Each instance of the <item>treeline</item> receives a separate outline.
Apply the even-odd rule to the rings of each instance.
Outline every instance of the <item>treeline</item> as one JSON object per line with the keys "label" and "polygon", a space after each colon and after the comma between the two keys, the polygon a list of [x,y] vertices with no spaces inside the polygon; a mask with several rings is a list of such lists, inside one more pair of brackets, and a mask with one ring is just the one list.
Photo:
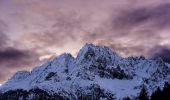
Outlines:
{"label": "treeline", "polygon": [[[151,94],[153,95],[149,96],[146,88],[144,85],[143,86],[139,95],[138,94],[138,98],[137,96],[135,100],[170,100],[170,84],[167,82],[166,82],[163,89],[161,89],[158,87],[156,91]],[[132,100],[128,97],[127,97],[122,100]]]}
{"label": "treeline", "polygon": [[170,100],[170,85],[167,81],[164,86],[163,90],[162,91],[159,87],[153,94],[152,93],[151,100]]}
{"label": "treeline", "polygon": [[[145,86],[143,86],[139,95],[136,99],[137,100],[170,100],[170,84],[167,82],[166,82],[163,89],[161,90],[160,88],[156,88],[158,89],[154,92],[153,92],[151,96],[149,97],[147,90]],[[132,100],[128,97],[123,100]]]}
{"label": "treeline", "polygon": [[6,92],[2,94],[1,92],[0,95],[0,100],[69,100],[68,98],[60,96],[61,95],[56,94],[50,95],[45,91],[41,89],[37,88],[33,89],[32,89],[28,91],[21,89],[13,90]]}

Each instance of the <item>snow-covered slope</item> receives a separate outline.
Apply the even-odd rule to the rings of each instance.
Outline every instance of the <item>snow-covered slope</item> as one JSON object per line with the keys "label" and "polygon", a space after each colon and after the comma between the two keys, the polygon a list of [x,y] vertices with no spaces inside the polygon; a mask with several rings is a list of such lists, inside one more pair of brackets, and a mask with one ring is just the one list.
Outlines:
{"label": "snow-covered slope", "polygon": [[[83,96],[93,95],[97,96],[101,99],[111,99],[115,98],[120,100],[126,97],[134,98],[138,96],[141,89],[143,85],[145,85],[150,95],[154,91],[158,88],[157,87],[163,88],[165,82],[170,82],[170,69],[169,65],[164,63],[161,59],[149,60],[142,57],[134,57],[124,58],[120,57],[117,53],[111,51],[108,47],[96,46],[92,44],[86,44],[79,52],[76,58],[73,57],[69,54],[63,54],[53,60],[33,69],[31,72],[23,71],[18,72],[10,79],[4,84],[0,88],[0,92],[4,93],[11,90],[22,89],[28,91],[32,89],[37,88],[44,90],[51,94],[57,93],[58,95],[66,97],[70,99],[78,99]],[[94,94],[99,92],[101,90],[100,94]]]}

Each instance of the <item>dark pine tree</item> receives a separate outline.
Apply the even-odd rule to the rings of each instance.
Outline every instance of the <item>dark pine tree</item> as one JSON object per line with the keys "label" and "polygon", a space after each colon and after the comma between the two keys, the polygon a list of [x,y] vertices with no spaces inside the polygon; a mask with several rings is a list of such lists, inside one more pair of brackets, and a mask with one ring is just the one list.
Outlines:
{"label": "dark pine tree", "polygon": [[162,92],[163,98],[167,98],[163,100],[170,100],[170,85],[167,81],[165,84]]}
{"label": "dark pine tree", "polygon": [[158,87],[156,91],[151,95],[151,100],[158,100],[159,98],[163,98],[163,95],[161,89]]}
{"label": "dark pine tree", "polygon": [[170,84],[166,82],[162,91],[158,88],[152,95],[151,98],[151,100],[170,100]]}
{"label": "dark pine tree", "polygon": [[138,97],[138,100],[149,100],[149,98],[146,87],[144,86],[143,86],[141,91]]}

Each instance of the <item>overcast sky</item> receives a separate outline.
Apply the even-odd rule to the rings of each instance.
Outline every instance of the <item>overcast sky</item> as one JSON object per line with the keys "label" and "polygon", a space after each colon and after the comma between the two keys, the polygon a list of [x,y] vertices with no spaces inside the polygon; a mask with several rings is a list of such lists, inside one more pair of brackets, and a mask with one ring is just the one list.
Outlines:
{"label": "overcast sky", "polygon": [[0,83],[6,81],[11,75],[17,71],[22,70],[29,70],[39,64],[44,62],[48,57],[59,55],[65,52],[70,53],[75,56],[81,47],[86,43],[92,43],[98,45],[104,45],[109,47],[124,57],[131,56],[137,56],[142,55],[148,58],[157,57],[161,56],[165,62],[170,62],[170,0],[149,0],[145,1],[137,0],[0,0],[0,69]]}

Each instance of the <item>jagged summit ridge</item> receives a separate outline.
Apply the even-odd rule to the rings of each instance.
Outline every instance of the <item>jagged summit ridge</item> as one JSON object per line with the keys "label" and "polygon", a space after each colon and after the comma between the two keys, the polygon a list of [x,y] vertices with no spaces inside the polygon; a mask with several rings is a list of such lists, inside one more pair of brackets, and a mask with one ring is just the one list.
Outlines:
{"label": "jagged summit ridge", "polygon": [[28,91],[37,88],[41,89],[48,92],[50,94],[56,94],[64,98],[70,98],[68,99],[86,97],[93,92],[97,93],[96,87],[101,94],[95,94],[96,98],[106,98],[109,100],[112,98],[122,99],[126,97],[135,98],[139,94],[142,84],[146,86],[150,95],[158,87],[162,88],[165,82],[170,82],[170,69],[167,64],[164,63],[161,59],[153,60],[149,60],[143,57],[131,57],[125,58],[121,57],[116,53],[107,47],[101,46],[96,46],[92,44],[86,44],[79,52],[75,59],[71,54],[63,54],[44,64],[38,67],[36,67],[30,72],[26,71],[22,71],[18,72],[10,79],[4,84],[0,87],[0,91],[3,93],[11,90],[22,89]]}
{"label": "jagged summit ridge", "polygon": [[85,44],[84,48],[83,46],[82,49],[81,48],[77,56],[77,59],[81,59],[82,58],[80,57],[85,58],[88,56],[93,56],[97,57],[102,56],[106,57],[113,56],[113,55],[118,56],[115,52],[111,52],[113,51],[109,48],[104,46],[96,46],[92,44]]}

